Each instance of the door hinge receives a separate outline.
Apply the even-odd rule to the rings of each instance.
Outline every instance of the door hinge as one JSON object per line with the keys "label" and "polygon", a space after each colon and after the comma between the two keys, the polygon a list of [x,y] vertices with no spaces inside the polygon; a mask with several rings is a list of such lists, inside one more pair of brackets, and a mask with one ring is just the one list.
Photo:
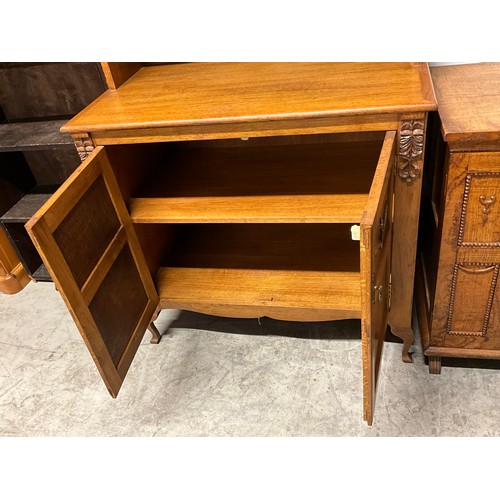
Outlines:
{"label": "door hinge", "polygon": [[391,307],[392,291],[392,274],[389,275],[388,294],[388,309],[389,311]]}
{"label": "door hinge", "polygon": [[372,274],[372,289],[371,287],[372,292],[371,294],[372,304],[374,304],[378,301],[379,303],[383,301],[383,286],[381,285],[376,285],[375,276],[375,274]]}

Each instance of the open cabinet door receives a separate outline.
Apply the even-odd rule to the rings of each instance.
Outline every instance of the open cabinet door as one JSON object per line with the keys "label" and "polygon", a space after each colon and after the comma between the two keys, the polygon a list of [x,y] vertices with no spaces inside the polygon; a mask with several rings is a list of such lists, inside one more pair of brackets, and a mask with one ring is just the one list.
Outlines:
{"label": "open cabinet door", "polygon": [[363,400],[364,418],[370,426],[373,421],[373,417],[377,382],[383,345],[387,326],[387,317],[390,304],[390,272],[392,236],[394,167],[396,159],[395,154],[395,132],[387,132],[371,188],[368,203],[361,222],[361,267],[362,330],[363,386]]}
{"label": "open cabinet door", "polygon": [[159,299],[120,191],[104,148],[98,147],[34,216],[27,224],[26,228],[68,307],[111,395],[116,397],[141,340],[158,304]]}

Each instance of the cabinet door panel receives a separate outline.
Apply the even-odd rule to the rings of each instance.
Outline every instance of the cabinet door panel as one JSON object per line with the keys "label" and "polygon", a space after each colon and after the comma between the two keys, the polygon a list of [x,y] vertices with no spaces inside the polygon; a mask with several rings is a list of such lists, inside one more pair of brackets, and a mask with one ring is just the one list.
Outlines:
{"label": "cabinet door panel", "polygon": [[396,160],[395,153],[395,133],[389,131],[386,136],[370,192],[369,199],[361,224],[361,287],[362,311],[363,394],[364,418],[371,426],[373,419],[376,389],[382,351],[387,325],[387,316],[390,304],[390,271],[392,236],[394,166]]}
{"label": "cabinet door panel", "polygon": [[158,297],[133,227],[104,149],[98,147],[95,152],[85,161],[26,225],[27,230],[40,253],[70,311],[111,395],[116,397],[135,353],[158,304]]}

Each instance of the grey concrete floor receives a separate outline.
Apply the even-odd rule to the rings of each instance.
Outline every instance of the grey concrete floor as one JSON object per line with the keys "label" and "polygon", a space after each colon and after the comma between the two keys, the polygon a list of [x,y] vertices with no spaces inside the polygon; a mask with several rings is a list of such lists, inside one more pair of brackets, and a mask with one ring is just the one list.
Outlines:
{"label": "grey concrete floor", "polygon": [[13,296],[0,295],[0,436],[500,436],[500,365],[444,366],[440,376],[428,374],[418,337],[413,348],[413,364],[401,363],[401,344],[386,341],[379,382],[374,425],[369,428],[362,419],[362,384],[360,328],[358,321],[319,323],[281,322],[263,318],[260,325],[256,320],[227,319],[180,311],[162,311],[156,325],[166,333],[159,345],[149,344],[149,333],[144,338],[117,399],[110,397],[60,296],[51,283],[38,283]]}

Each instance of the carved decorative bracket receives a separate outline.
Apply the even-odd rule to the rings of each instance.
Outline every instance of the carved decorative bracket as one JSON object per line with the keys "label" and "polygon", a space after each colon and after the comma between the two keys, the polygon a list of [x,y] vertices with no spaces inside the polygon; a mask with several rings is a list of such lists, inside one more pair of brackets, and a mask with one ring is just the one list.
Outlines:
{"label": "carved decorative bracket", "polygon": [[422,161],[424,141],[425,123],[424,118],[403,119],[401,123],[399,137],[399,150],[398,155],[399,159],[398,168],[398,175],[408,183],[412,183],[417,178],[421,176],[421,165],[418,163]]}
{"label": "carved decorative bracket", "polygon": [[80,134],[78,135],[73,135],[73,139],[78,153],[80,157],[81,161],[83,161],[94,151],[95,147],[91,138],[88,134]]}

